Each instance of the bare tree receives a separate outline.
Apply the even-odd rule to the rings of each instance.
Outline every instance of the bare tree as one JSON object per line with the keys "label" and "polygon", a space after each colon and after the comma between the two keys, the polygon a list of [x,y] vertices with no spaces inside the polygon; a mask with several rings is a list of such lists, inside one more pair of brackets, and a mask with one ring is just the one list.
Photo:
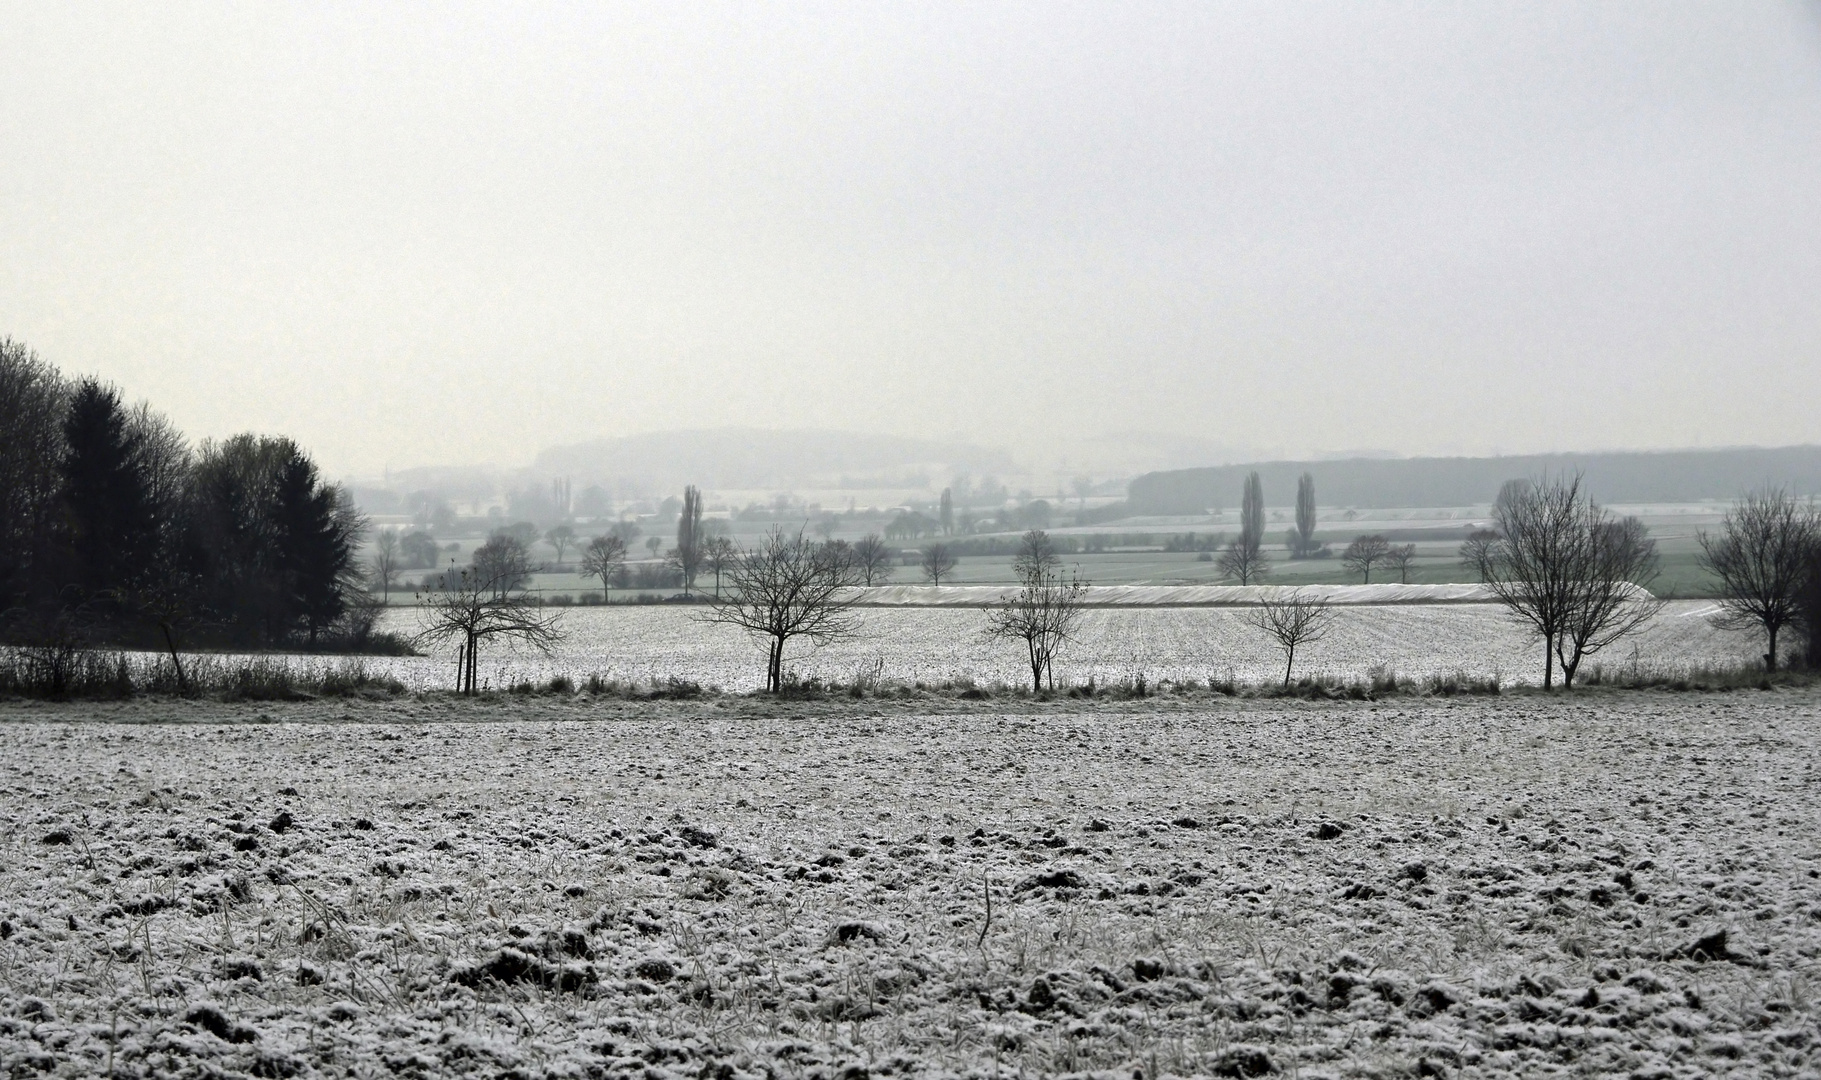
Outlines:
{"label": "bare tree", "polygon": [[1763,629],[1767,639],[1766,670],[1776,671],[1779,632],[1798,617],[1798,598],[1812,549],[1821,542],[1821,517],[1813,505],[1800,503],[1783,488],[1773,488],[1745,494],[1724,516],[1718,536],[1702,531],[1700,564],[1720,582],[1721,625],[1733,629]]}
{"label": "bare tree", "polygon": [[1078,499],[1078,510],[1085,510],[1085,500],[1093,491],[1093,482],[1090,476],[1082,475],[1074,478],[1071,483],[1071,489]]}
{"label": "bare tree", "polygon": [[626,556],[626,543],[619,535],[608,534],[594,538],[582,551],[581,568],[583,574],[601,579],[604,602],[612,586],[612,580],[624,564]]}
{"label": "bare tree", "polygon": [[1656,612],[1655,602],[1641,586],[1655,576],[1658,563],[1654,545],[1636,519],[1616,520],[1585,497],[1580,474],[1504,485],[1493,510],[1498,539],[1488,546],[1480,573],[1488,588],[1513,616],[1544,640],[1546,689],[1553,687],[1555,661],[1562,660],[1565,685],[1569,685],[1582,659],[1641,627]]}
{"label": "bare tree", "polygon": [[1062,561],[1051,538],[1042,530],[1032,529],[1022,535],[1011,565],[1015,575],[1022,583],[1034,580],[1042,573],[1060,567]]}
{"label": "bare tree", "polygon": [[938,521],[944,536],[953,534],[955,524],[952,493],[951,489],[945,487],[940,494],[938,512]]}
{"label": "bare tree", "polygon": [[1054,688],[1053,661],[1063,645],[1072,640],[1080,616],[1087,583],[1073,575],[1067,575],[1054,563],[1038,562],[1024,575],[1018,592],[996,607],[989,609],[986,633],[989,638],[1020,640],[1026,648],[1035,692]]}
{"label": "bare tree", "polygon": [[1385,562],[1397,572],[1401,584],[1408,584],[1408,574],[1414,562],[1416,553],[1415,545],[1407,543],[1402,545],[1391,545],[1385,555]]}
{"label": "bare tree", "polygon": [[1247,611],[1244,617],[1248,623],[1270,635],[1285,653],[1286,665],[1283,686],[1290,686],[1296,650],[1301,647],[1319,642],[1330,629],[1335,613],[1326,602],[1308,598],[1299,590],[1283,600],[1267,600]]}
{"label": "bare tree", "polygon": [[1351,571],[1361,573],[1365,583],[1369,584],[1372,567],[1387,560],[1392,548],[1387,538],[1381,534],[1368,534],[1355,537],[1342,554],[1342,564]]}
{"label": "bare tree", "polygon": [[545,615],[521,588],[526,575],[523,563],[516,565],[506,558],[479,559],[472,566],[448,573],[448,589],[420,595],[425,621],[415,640],[421,645],[457,643],[457,691],[469,696],[476,692],[479,650],[483,642],[494,640],[516,641],[548,654],[562,638],[558,614]]}
{"label": "bare tree", "polygon": [[739,551],[730,537],[723,535],[714,535],[703,543],[703,559],[705,568],[715,577],[714,598],[718,600],[721,596],[723,578],[739,559]]}
{"label": "bare tree", "polygon": [[1479,529],[1469,533],[1459,550],[1459,561],[1463,567],[1474,572],[1481,583],[1486,582],[1490,555],[1494,544],[1499,540],[1499,533],[1489,529]]}
{"label": "bare tree", "polygon": [[372,581],[382,590],[382,605],[389,603],[389,589],[396,580],[401,568],[400,539],[396,530],[384,529],[378,532],[375,538],[375,550],[370,562]]}
{"label": "bare tree", "polygon": [[647,538],[645,544],[652,558],[656,558],[663,545],[662,538],[655,536]]}
{"label": "bare tree", "polygon": [[508,531],[498,531],[473,552],[471,560],[476,572],[476,579],[487,583],[501,594],[521,590],[527,586],[538,569],[530,560],[527,544],[518,536]]}
{"label": "bare tree", "polygon": [[565,550],[576,543],[577,533],[573,526],[565,523],[551,528],[545,535],[544,540],[556,551],[557,561],[556,566],[559,571],[562,567]]}
{"label": "bare tree", "polygon": [[1581,661],[1640,629],[1660,612],[1662,603],[1645,590],[1658,574],[1660,564],[1655,543],[1640,520],[1633,516],[1615,520],[1598,507],[1589,505],[1585,511],[1584,538],[1576,550],[1577,565],[1569,576],[1574,583],[1574,599],[1557,639],[1556,655],[1561,666],[1564,687],[1571,687]]}
{"label": "bare tree", "polygon": [[714,602],[710,612],[697,617],[704,622],[735,626],[767,643],[767,691],[781,691],[784,651],[789,641],[802,636],[818,647],[851,635],[858,625],[851,611],[854,598],[844,594],[851,580],[848,571],[829,560],[825,546],[809,541],[801,531],[791,535],[775,527],[758,547],[748,551],[728,570],[732,588],[727,596]]}
{"label": "bare tree", "polygon": [[1265,525],[1262,486],[1258,472],[1249,473],[1243,488],[1241,504],[1241,530],[1239,536],[1230,543],[1216,563],[1224,576],[1238,578],[1241,585],[1251,585],[1255,579],[1269,574],[1269,563],[1263,552],[1263,541]]}
{"label": "bare tree", "polygon": [[926,546],[922,553],[921,568],[926,579],[936,586],[941,586],[941,579],[955,568],[957,560],[946,544],[933,543]]}
{"label": "bare tree", "polygon": [[882,583],[892,575],[893,552],[878,534],[869,534],[855,542],[852,549],[855,567],[860,583],[868,587]]}

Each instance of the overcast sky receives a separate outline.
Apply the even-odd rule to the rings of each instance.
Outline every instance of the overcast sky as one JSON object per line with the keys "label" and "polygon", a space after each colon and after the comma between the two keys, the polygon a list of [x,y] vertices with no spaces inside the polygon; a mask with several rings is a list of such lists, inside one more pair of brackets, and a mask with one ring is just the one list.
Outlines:
{"label": "overcast sky", "polygon": [[87,6],[0,1],[0,329],[71,372],[97,373],[156,403],[198,437],[251,429],[295,435],[338,474],[437,462],[525,463],[540,446],[612,434],[695,426],[831,427],[967,438],[1042,455],[1080,435],[1142,429],[1296,453],[1371,448],[1412,454],[1815,442],[1821,433],[1821,12],[1801,3],[1256,4],[740,4]]}

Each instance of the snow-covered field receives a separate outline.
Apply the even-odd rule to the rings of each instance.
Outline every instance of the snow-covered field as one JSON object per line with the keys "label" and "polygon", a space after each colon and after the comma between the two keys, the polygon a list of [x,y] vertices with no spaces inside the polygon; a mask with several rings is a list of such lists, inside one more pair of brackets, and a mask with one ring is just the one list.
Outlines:
{"label": "snow-covered field", "polygon": [[0,1073],[144,1076],[628,1076],[1165,1075],[1814,1075],[1821,1045],[1821,778],[1814,769],[1821,695],[1811,690],[1692,695],[1643,692],[1366,703],[1146,702],[1142,708],[1053,702],[1008,715],[936,699],[807,704],[728,698],[699,703],[423,698],[380,703],[4,705],[0,742]]}
{"label": "snow-covered field", "polygon": [[[568,638],[552,658],[497,649],[482,654],[482,682],[498,689],[525,679],[540,683],[561,674],[581,683],[591,675],[644,682],[679,678],[741,692],[763,685],[763,650],[736,630],[699,622],[700,609],[650,607],[570,608],[561,615]],[[1340,608],[1330,636],[1299,653],[1297,671],[1364,680],[1376,666],[1413,678],[1461,673],[1477,678],[1499,677],[1507,684],[1541,683],[1541,648],[1493,604],[1389,604]],[[1058,680],[1114,682],[1141,676],[1152,682],[1234,678],[1249,683],[1282,677],[1282,658],[1268,637],[1246,623],[1242,608],[1137,608],[1092,609],[1084,614],[1079,641],[1065,649],[1056,666]],[[1021,649],[983,637],[984,617],[978,609],[872,608],[859,610],[860,638],[824,649],[793,648],[789,666],[800,675],[845,683],[875,671],[886,680],[937,682],[964,678],[1018,684],[1028,678]],[[1763,644],[1754,635],[1716,630],[1709,622],[1711,602],[1669,602],[1647,631],[1588,663],[1665,669],[1753,662],[1761,655]],[[452,686],[454,662],[450,656],[365,661],[369,668],[389,672],[414,689]],[[415,609],[389,612],[385,628],[411,633],[420,626]]]}

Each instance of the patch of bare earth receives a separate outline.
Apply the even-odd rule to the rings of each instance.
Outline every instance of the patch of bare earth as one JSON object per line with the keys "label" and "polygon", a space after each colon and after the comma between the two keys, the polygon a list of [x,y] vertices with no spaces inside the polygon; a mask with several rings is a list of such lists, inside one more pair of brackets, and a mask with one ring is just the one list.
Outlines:
{"label": "patch of bare earth", "polygon": [[1025,715],[828,704],[399,701],[385,704],[0,706],[0,1075],[490,1076],[1295,1075],[1813,1075],[1821,1041],[1816,976],[1821,937],[1821,780],[1814,767],[1821,694],[1782,691],[1680,696],[1652,693],[1391,703],[1024,707]]}

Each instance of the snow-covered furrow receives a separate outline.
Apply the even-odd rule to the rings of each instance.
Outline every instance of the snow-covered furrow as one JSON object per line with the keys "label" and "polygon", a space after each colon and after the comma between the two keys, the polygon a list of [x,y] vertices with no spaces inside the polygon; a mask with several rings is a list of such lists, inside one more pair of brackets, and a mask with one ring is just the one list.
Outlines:
{"label": "snow-covered furrow", "polygon": [[1028,715],[926,715],[911,703],[662,703],[410,700],[378,704],[6,706],[0,752],[0,1074],[163,1076],[543,1076],[1426,1075],[1802,1075],[1821,1040],[1821,783],[1814,766],[1821,701],[1813,691],[1271,706],[1039,707]]}

